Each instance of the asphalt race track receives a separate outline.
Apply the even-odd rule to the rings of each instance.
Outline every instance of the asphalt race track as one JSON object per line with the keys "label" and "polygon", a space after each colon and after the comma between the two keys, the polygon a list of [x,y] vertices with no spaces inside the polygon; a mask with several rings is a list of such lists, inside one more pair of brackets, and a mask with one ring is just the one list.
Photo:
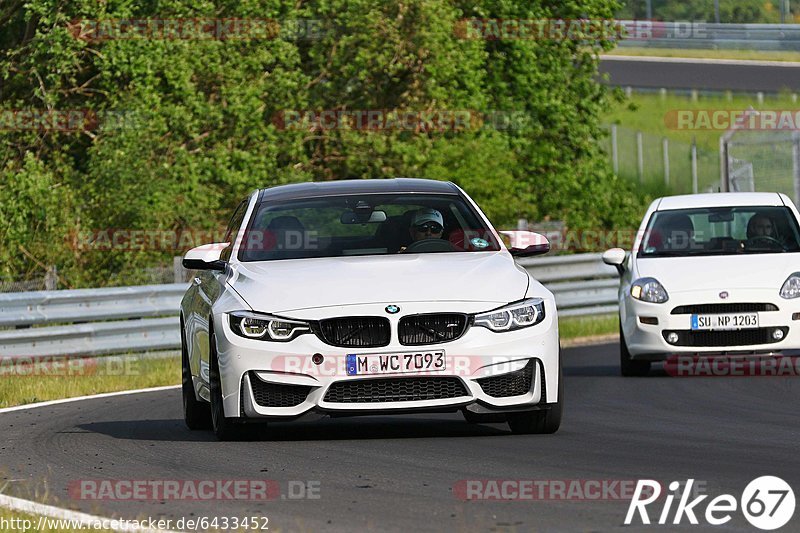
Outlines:
{"label": "asphalt race track", "polygon": [[[623,378],[618,376],[616,344],[565,350],[566,413],[560,432],[550,436],[512,436],[505,425],[468,425],[459,414],[330,419],[299,424],[274,424],[263,441],[218,443],[209,432],[189,432],[181,420],[180,389],[84,401],[0,414],[2,477],[11,481],[5,490],[6,494],[45,501],[95,514],[131,518],[266,515],[272,531],[437,531],[543,531],[674,530],[677,526],[622,526],[629,500],[563,499],[540,501],[463,501],[454,494],[453,486],[464,486],[465,480],[595,480],[618,481],[651,478],[668,485],[673,480],[699,479],[711,497],[728,492],[738,499],[749,480],[765,475],[779,475],[797,490],[800,485],[800,428],[797,403],[800,381],[792,378],[764,377],[674,378],[656,368],[648,378]],[[66,488],[81,479],[196,480],[266,479],[278,481],[283,496],[270,501],[98,501],[71,499]],[[288,493],[291,481],[319,482],[318,499],[292,499]],[[755,531],[739,510],[723,530]],[[798,515],[780,531],[798,530]],[[657,520],[663,506],[654,503],[650,519]],[[686,525],[678,529],[691,531],[721,529]]]}
{"label": "asphalt race track", "polygon": [[670,58],[628,58],[617,56],[604,56],[600,63],[599,73],[609,75],[608,84],[616,86],[628,86],[650,88],[751,91],[778,92],[782,90],[796,91],[800,84],[800,67],[799,63],[779,62],[706,60],[699,59],[693,60]]}

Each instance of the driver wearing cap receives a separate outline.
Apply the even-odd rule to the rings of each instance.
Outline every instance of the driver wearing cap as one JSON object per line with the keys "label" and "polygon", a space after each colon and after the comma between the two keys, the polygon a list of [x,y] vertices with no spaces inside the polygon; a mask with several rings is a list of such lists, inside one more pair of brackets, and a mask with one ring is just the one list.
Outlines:
{"label": "driver wearing cap", "polygon": [[438,210],[431,208],[425,208],[417,211],[412,219],[410,230],[413,242],[421,240],[435,238],[441,238],[443,230],[443,218],[441,214]]}
{"label": "driver wearing cap", "polygon": [[[423,208],[416,211],[411,220],[411,225],[409,229],[412,239],[412,243],[428,239],[441,239],[443,232],[443,216],[438,210],[431,208]],[[406,250],[405,246],[398,251],[402,252]]]}

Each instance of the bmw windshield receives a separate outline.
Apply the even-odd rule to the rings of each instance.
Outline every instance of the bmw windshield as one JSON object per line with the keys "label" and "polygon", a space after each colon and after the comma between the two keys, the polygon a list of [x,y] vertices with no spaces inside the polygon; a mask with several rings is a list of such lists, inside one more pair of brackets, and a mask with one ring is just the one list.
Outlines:
{"label": "bmw windshield", "polygon": [[288,259],[407,253],[462,252],[497,251],[501,248],[493,233],[474,209],[459,195],[406,194],[371,194],[318,197],[279,202],[262,201],[255,209],[241,243],[238,258],[244,262]]}

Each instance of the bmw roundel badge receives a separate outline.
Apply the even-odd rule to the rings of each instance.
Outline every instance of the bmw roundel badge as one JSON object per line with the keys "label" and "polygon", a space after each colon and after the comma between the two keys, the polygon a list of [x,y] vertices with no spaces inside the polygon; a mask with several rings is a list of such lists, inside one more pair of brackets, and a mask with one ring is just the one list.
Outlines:
{"label": "bmw roundel badge", "polygon": [[399,312],[400,310],[399,306],[393,305],[390,305],[386,306],[385,311],[390,314],[395,314]]}

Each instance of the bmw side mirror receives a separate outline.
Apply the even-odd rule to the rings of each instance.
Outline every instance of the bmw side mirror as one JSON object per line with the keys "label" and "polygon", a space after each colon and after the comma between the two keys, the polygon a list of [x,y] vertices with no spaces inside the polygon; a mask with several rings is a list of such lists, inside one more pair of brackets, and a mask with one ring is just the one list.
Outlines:
{"label": "bmw side mirror", "polygon": [[186,269],[195,270],[209,270],[224,271],[227,263],[220,259],[221,253],[230,243],[212,243],[210,244],[202,245],[189,250],[183,257],[182,264]]}
{"label": "bmw side mirror", "polygon": [[508,249],[512,256],[517,257],[528,257],[545,254],[550,251],[550,244],[547,238],[541,234],[528,231],[503,231],[499,232],[506,238]]}

